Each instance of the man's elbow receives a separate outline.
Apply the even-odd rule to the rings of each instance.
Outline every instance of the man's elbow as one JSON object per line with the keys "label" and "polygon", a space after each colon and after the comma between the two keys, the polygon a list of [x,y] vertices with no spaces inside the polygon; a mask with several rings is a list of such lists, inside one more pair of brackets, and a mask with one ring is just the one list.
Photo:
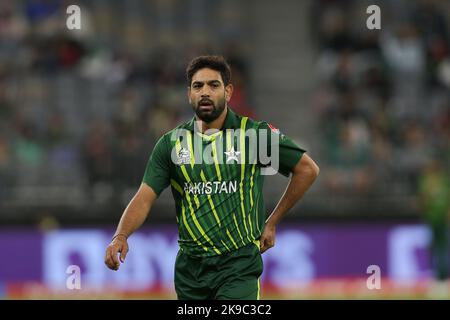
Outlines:
{"label": "man's elbow", "polygon": [[320,169],[318,165],[314,162],[310,163],[309,163],[304,170],[306,175],[307,175],[314,181],[318,176],[320,172]]}
{"label": "man's elbow", "polygon": [[319,176],[320,170],[320,169],[318,165],[314,162],[313,163],[313,170],[315,178],[317,178],[318,174]]}
{"label": "man's elbow", "polygon": [[294,174],[298,174],[304,177],[307,177],[313,181],[317,178],[320,172],[320,168],[319,167],[309,156],[305,154],[302,157],[298,164],[296,166],[294,170]]}

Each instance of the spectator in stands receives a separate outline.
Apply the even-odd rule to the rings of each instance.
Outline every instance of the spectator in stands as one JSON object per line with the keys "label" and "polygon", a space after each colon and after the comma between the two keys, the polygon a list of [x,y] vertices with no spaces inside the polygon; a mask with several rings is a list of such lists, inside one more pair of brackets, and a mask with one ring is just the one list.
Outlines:
{"label": "spectator in stands", "polygon": [[425,220],[429,226],[432,233],[430,251],[432,260],[431,262],[433,269],[435,278],[442,281],[448,279],[449,265],[449,232],[450,210],[450,183],[448,171],[444,169],[441,163],[437,160],[432,159],[427,164],[420,178],[419,186],[421,205]]}

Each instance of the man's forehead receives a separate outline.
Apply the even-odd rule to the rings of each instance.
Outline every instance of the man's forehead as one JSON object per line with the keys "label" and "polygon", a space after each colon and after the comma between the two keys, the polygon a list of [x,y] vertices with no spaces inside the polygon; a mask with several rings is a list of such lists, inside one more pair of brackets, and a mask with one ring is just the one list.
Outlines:
{"label": "man's forehead", "polygon": [[212,69],[206,68],[204,68],[199,70],[194,74],[192,78],[192,82],[199,81],[199,82],[203,82],[218,81],[222,82],[222,80],[220,72]]}

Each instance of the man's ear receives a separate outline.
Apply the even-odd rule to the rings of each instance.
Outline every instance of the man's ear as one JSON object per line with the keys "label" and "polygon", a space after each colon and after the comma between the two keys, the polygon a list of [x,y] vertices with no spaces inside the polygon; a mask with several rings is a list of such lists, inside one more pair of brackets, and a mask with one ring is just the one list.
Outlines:
{"label": "man's ear", "polygon": [[233,90],[234,89],[232,84],[231,83],[229,84],[225,87],[225,97],[227,102],[229,102],[232,96]]}

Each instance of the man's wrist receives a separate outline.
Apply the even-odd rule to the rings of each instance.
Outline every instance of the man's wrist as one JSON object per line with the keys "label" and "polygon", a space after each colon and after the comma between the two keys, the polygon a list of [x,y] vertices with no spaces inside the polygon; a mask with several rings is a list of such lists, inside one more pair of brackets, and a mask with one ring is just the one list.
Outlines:
{"label": "man's wrist", "polygon": [[126,241],[128,237],[126,234],[122,233],[118,233],[114,235],[111,240],[112,241],[119,237],[124,237]]}
{"label": "man's wrist", "polygon": [[265,224],[267,228],[275,228],[276,226],[276,222],[275,224],[274,220],[269,218],[266,222],[266,224]]}

